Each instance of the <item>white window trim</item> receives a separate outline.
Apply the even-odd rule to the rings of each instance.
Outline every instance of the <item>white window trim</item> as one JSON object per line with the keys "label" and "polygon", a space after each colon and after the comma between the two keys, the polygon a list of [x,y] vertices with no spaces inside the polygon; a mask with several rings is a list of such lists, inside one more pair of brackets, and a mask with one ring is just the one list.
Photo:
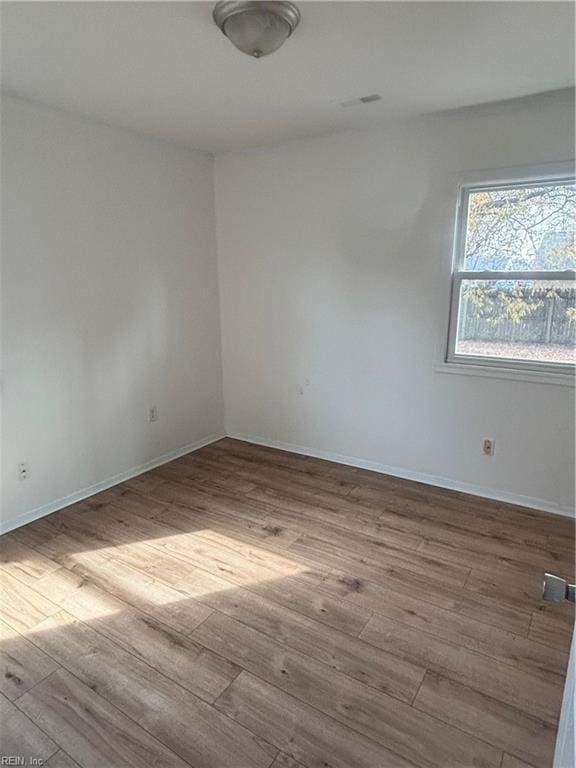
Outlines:
{"label": "white window trim", "polygon": [[435,372],[441,374],[460,375],[501,380],[511,380],[515,381],[575,388],[576,384],[576,377],[574,373],[566,372],[548,372],[540,370],[530,369],[510,368],[506,366],[507,360],[502,360],[502,364],[491,366],[485,365],[485,358],[482,358],[482,364],[468,363],[462,364],[454,362],[443,362],[434,366]]}
{"label": "white window trim", "polygon": [[458,268],[464,264],[468,200],[470,192],[478,189],[553,182],[575,179],[575,164],[574,159],[560,163],[552,163],[536,166],[469,172],[459,177],[457,203],[455,217],[451,274],[451,287],[447,344],[443,363],[434,367],[437,372],[450,373],[557,384],[561,386],[574,386],[576,366],[568,364],[549,364],[505,358],[491,358],[483,356],[459,355],[455,352],[461,282],[466,279],[523,279],[576,280],[576,272],[572,270],[553,272],[466,272]]}

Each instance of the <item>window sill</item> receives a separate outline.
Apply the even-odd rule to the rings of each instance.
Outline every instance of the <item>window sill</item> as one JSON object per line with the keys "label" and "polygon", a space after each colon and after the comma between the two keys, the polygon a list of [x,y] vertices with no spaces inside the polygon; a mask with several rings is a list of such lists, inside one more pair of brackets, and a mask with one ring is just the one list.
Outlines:
{"label": "window sill", "polygon": [[479,365],[466,363],[444,362],[434,366],[435,373],[461,375],[527,382],[575,388],[575,375],[571,373],[558,373],[546,371],[523,370],[518,368],[509,368],[497,366]]}

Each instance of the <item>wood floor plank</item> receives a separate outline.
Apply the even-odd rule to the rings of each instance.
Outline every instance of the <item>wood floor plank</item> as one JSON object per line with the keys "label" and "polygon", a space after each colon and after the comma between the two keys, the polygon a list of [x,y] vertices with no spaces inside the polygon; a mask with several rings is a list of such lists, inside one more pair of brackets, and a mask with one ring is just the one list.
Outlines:
{"label": "wood floor plank", "polygon": [[271,768],[305,768],[302,763],[299,763],[288,755],[284,753],[279,753]]}
{"label": "wood floor plank", "polygon": [[[58,750],[58,746],[36,723],[35,719],[30,719],[16,706],[0,694],[0,761],[7,765],[40,765]],[[24,763],[9,762],[11,759],[25,760]]]}
{"label": "wood floor plank", "polygon": [[359,552],[352,548],[345,550],[340,545],[316,536],[304,535],[287,549],[287,554],[299,555],[311,562],[315,561],[331,568],[340,568],[348,566],[364,573],[377,572],[387,567],[402,568],[420,575],[431,577],[438,581],[453,585],[463,585],[466,581],[470,572],[469,568],[458,566],[416,553],[410,553],[405,550],[398,550],[394,548],[383,549],[377,553]]}
{"label": "wood floor plank", "polygon": [[[438,526],[440,520],[437,513],[444,511],[450,514],[446,521],[451,527],[458,526],[459,518],[463,518],[460,525],[466,530],[475,530],[474,521],[480,524],[478,530],[499,536],[515,538],[518,533],[503,523],[506,515],[515,515],[530,528],[531,543],[546,544],[547,534],[535,534],[534,519],[540,524],[545,515],[531,513],[524,509],[468,495],[440,489],[406,480],[329,462],[306,458],[306,472],[345,479],[356,486],[346,497],[346,502],[354,502],[358,496],[367,498],[369,505],[381,511],[408,512],[410,516],[420,522],[426,520],[426,514]],[[250,464],[257,470],[262,462],[269,461],[274,452],[269,449],[257,459],[252,455]],[[222,454],[221,445],[209,447],[213,455]],[[547,516],[551,518],[553,530],[558,530],[553,516]],[[453,514],[455,505],[458,509],[458,515]],[[569,533],[569,525],[562,529]],[[294,493],[295,488],[290,488],[290,494]],[[520,543],[529,543],[519,538]],[[302,471],[304,467],[298,467],[297,471]],[[230,449],[225,453],[230,456]]]}
{"label": "wood floor plank", "polygon": [[530,610],[470,591],[463,587],[448,586],[402,569],[384,569],[384,574],[377,574],[378,582],[356,576],[356,571],[346,572],[335,568],[322,583],[322,588],[355,604],[379,612],[379,608],[389,600],[411,598],[416,595],[424,602],[432,606],[436,606],[522,636],[528,636],[532,614]]}
{"label": "wood floor plank", "polygon": [[[275,560],[274,555],[232,540],[225,541],[240,555],[267,564],[280,571],[296,571],[296,576],[279,579],[270,569],[264,572],[265,579],[245,578],[240,570],[227,570],[223,573],[220,563],[215,561],[213,557],[200,559],[187,544],[186,538],[180,538],[175,557],[163,551],[162,545],[159,549],[149,548],[145,552],[140,548],[135,554],[128,549],[120,547],[111,555],[112,559],[128,565],[163,580],[177,588],[180,582],[199,565],[217,576],[223,575],[234,583],[244,585],[252,591],[289,608],[356,637],[371,616],[371,611],[345,603],[320,588],[327,573],[294,565],[294,562],[283,557]],[[243,560],[244,573],[253,574],[252,566]],[[184,533],[187,526],[185,517],[178,530]],[[163,515],[161,525],[168,525],[170,521],[165,520]],[[181,558],[186,558],[188,566],[184,566]]]}
{"label": "wood floor plank", "polygon": [[[350,549],[367,558],[374,558],[379,559],[383,556],[392,556],[402,559],[418,561],[419,557],[413,553],[423,541],[421,537],[403,534],[397,534],[391,531],[382,534],[375,523],[375,532],[366,532],[347,530],[341,527],[327,524],[307,525],[301,522],[300,526],[305,534],[309,534],[328,541],[334,545],[346,549]],[[442,568],[442,575],[446,571],[453,573],[457,573],[468,570],[468,566],[457,570]]]}
{"label": "wood floor plank", "polygon": [[[328,591],[320,588],[323,582],[324,575],[305,571],[294,576],[279,577],[243,582],[227,581],[223,591],[238,590],[241,595],[245,589],[277,604],[355,637],[366,624],[371,615],[371,611],[340,600]],[[175,587],[193,595],[197,594],[192,586],[198,580],[206,579],[209,573],[217,579],[222,577],[222,571],[209,566],[211,570],[197,569],[181,574],[181,578],[172,584]],[[204,597],[201,589],[202,602],[209,603]],[[225,579],[232,578],[230,574],[224,573]]]}
{"label": "wood floor plank", "polygon": [[[456,536],[472,534],[478,543],[484,543],[489,547],[495,542],[523,547],[536,547],[547,548],[550,537],[541,532],[535,532],[528,526],[515,528],[502,521],[502,514],[484,513],[476,507],[473,512],[465,505],[461,505],[462,514],[455,515],[452,510],[446,510],[440,506],[423,502],[390,500],[386,494],[381,495],[381,504],[375,505],[378,513],[378,522],[386,527],[390,526],[404,530],[417,532],[424,538],[428,537],[440,541],[451,541]],[[358,503],[362,503],[352,495],[349,500],[353,499]]]}
{"label": "wood floor plank", "polygon": [[51,521],[54,515],[50,515],[37,520],[32,523],[13,530],[9,534],[11,538],[25,545],[33,548],[44,543],[59,533]]}
{"label": "wood floor plank", "polygon": [[52,756],[46,763],[47,768],[80,768],[77,762],[76,762],[68,755],[62,750],[60,750]]}
{"label": "wood floor plank", "polygon": [[[301,533],[272,523],[260,516],[244,516],[239,514],[180,506],[172,503],[157,518],[145,522],[136,520],[132,515],[124,510],[115,517],[112,509],[107,510],[106,514],[113,524],[120,523],[132,531],[142,529],[142,536],[151,546],[161,546],[169,543],[168,540],[175,537],[181,542],[183,534],[202,540],[206,539],[217,544],[231,547],[240,552],[249,551],[251,546],[261,550],[268,567],[274,567],[277,562],[281,565],[287,561],[283,557],[283,548],[293,542]],[[122,536],[122,530],[115,527],[108,534]]]}
{"label": "wood floor plank", "polygon": [[49,597],[53,603],[61,606],[63,600],[72,592],[85,582],[81,576],[65,567],[60,566],[58,570],[38,580],[34,586],[34,590],[45,597]]}
{"label": "wood floor plank", "polygon": [[284,468],[288,467],[294,470],[315,471],[320,474],[324,468],[333,467],[333,462],[319,461],[315,460],[308,456],[279,449],[272,450],[267,447],[233,438],[226,437],[204,448],[198,455],[216,456],[219,460],[222,456],[234,457],[264,465],[277,466]]}
{"label": "wood floor plank", "polygon": [[260,484],[247,494],[247,498],[272,507],[269,514],[287,525],[295,527],[303,527],[306,532],[313,534],[333,532],[343,535],[343,531],[347,531],[381,540],[391,545],[408,549],[416,549],[423,539],[422,534],[415,526],[402,525],[404,518],[399,519],[399,525],[385,525],[379,521],[378,513],[348,499],[333,495],[312,493],[298,488],[290,493],[286,491],[282,492]]}
{"label": "wood floor plank", "polygon": [[58,666],[52,659],[44,654],[23,636],[4,622],[0,621],[0,690],[9,700],[15,700],[27,690],[56,670]]}
{"label": "wood floor plank", "polygon": [[[113,505],[109,504],[99,508],[96,515],[89,506],[78,510],[71,509],[61,510],[57,515],[56,523],[60,528],[61,533],[70,535],[81,541],[91,545],[94,550],[100,549],[106,552],[110,550],[112,546],[129,545],[133,551],[146,551],[149,539],[165,535],[160,526],[152,520],[134,514],[127,511],[123,512]],[[129,523],[123,518],[129,517]]]}
{"label": "wood floor plank", "polygon": [[166,481],[174,481],[197,487],[201,487],[213,492],[221,492],[232,495],[243,494],[253,489],[253,483],[237,477],[233,470],[228,470],[224,467],[222,462],[214,463],[199,456],[186,460],[189,457],[183,457],[184,461],[162,466],[152,472]]}
{"label": "wood floor plank", "polygon": [[[136,565],[139,570],[158,576],[160,580],[169,585],[182,576],[182,572],[193,569],[193,565],[186,566],[182,561],[163,551],[158,541],[177,534],[170,526],[153,519],[142,519],[139,515],[110,505],[104,509],[100,510],[97,519],[85,514],[80,518],[74,515],[68,516],[62,521],[61,530],[67,535],[83,545],[86,550],[129,565]],[[57,542],[53,541],[51,545],[52,551]],[[157,545],[151,546],[154,541]],[[78,545],[77,550],[83,547]]]}
{"label": "wood floor plank", "polygon": [[[186,563],[162,550],[160,546],[151,546],[151,540],[174,535],[174,530],[154,520],[142,520],[139,516],[108,506],[105,511],[101,512],[97,521],[84,518],[78,521],[73,518],[63,526],[68,538],[52,540],[45,548],[63,564],[73,564],[75,560],[102,557],[133,566],[170,586],[187,572],[193,570],[194,566]],[[77,557],[66,560],[60,556],[73,555]]]}
{"label": "wood floor plank", "polygon": [[320,765],[335,768],[408,768],[413,765],[406,760],[320,712],[246,672],[242,673],[215,703],[218,709],[255,733],[269,740],[290,757],[312,768]]}
{"label": "wood floor plank", "polygon": [[514,755],[504,754],[503,760],[501,768],[536,768],[536,766],[532,766],[525,762],[513,756]]}
{"label": "wood floor plank", "polygon": [[[30,636],[31,641],[47,653],[66,669],[158,739],[183,759],[199,767],[232,764],[242,768],[268,768],[277,752],[270,754],[251,733],[231,722],[208,704],[88,626],[63,611],[39,625]],[[60,745],[74,757],[74,753]],[[112,666],[114,674],[109,674]]]}
{"label": "wood floor plank", "polygon": [[[257,467],[253,467],[255,480],[254,488],[245,494],[247,499],[272,507],[283,514],[292,516],[292,521],[314,525],[318,522],[325,522],[330,525],[336,524],[347,529],[355,530],[356,520],[361,527],[375,525],[381,512],[362,505],[356,500],[328,492],[299,487],[295,482],[291,488],[280,489],[268,486],[257,473]],[[415,531],[415,538],[421,538]],[[403,528],[399,528],[399,532],[403,532]]]}
{"label": "wood floor plank", "polygon": [[[429,522],[422,513],[413,517],[405,517],[388,513],[380,516],[377,521],[366,519],[366,507],[351,505],[350,498],[338,499],[338,507],[333,502],[323,514],[332,516],[332,521],[324,520],[325,529],[321,534],[321,538],[329,538],[327,531],[331,531],[338,513],[338,524],[356,525],[358,519],[363,533],[376,539],[383,538],[393,544],[405,547],[413,546],[414,539],[421,542],[420,550],[445,561],[466,566],[489,568],[496,563],[500,568],[507,567],[530,572],[536,569],[550,568],[552,564],[560,568],[567,557],[561,549],[557,552],[550,550],[547,546],[548,536],[519,535],[511,536],[510,529],[499,523],[490,534],[475,532],[468,527],[460,529],[446,522]],[[269,489],[260,492],[256,491],[250,493],[251,498],[265,499],[270,503],[285,507],[277,518],[292,524],[304,523],[308,533],[318,533],[318,528],[306,523],[306,515],[301,513],[302,501],[296,501],[286,493],[281,495]],[[412,544],[397,538],[411,534]],[[317,510],[312,516],[308,510],[308,519],[319,516]],[[317,508],[321,502],[315,496],[314,503]],[[457,518],[451,513],[453,522]]]}
{"label": "wood floor plank", "polygon": [[369,622],[360,637],[370,643],[397,654],[399,658],[407,659],[519,709],[526,713],[556,725],[559,714],[562,695],[562,683],[555,675],[550,681],[469,650],[440,640],[432,635],[376,615]]}
{"label": "wood floor plank", "polygon": [[56,605],[22,582],[6,572],[0,572],[0,593],[1,597],[0,616],[4,621],[15,629],[24,632],[59,610]]}
{"label": "wood floor plank", "polygon": [[519,575],[497,568],[490,569],[473,569],[466,583],[466,588],[472,592],[476,592],[488,598],[500,600],[504,599],[509,602],[531,611],[535,610],[542,603],[542,591],[543,571],[535,572],[530,575]]}
{"label": "wood floor plank", "polygon": [[424,675],[424,667],[398,658],[360,640],[285,608],[250,591],[236,588],[226,589],[226,583],[198,570],[181,584],[182,589],[204,601],[211,607],[261,632],[290,647],[326,664],[331,668],[402,700],[411,701]]}
{"label": "wood floor plank", "polygon": [[272,564],[266,565],[266,554],[263,550],[258,553],[253,549],[250,556],[243,552],[236,551],[223,543],[217,544],[200,537],[189,535],[185,537],[168,539],[160,545],[169,553],[176,555],[189,562],[193,565],[213,573],[222,575],[238,584],[249,584],[260,581],[302,574],[306,571],[306,567],[299,564],[296,559],[290,560],[286,557],[282,567],[279,560],[271,568]]}
{"label": "wood floor plank", "polygon": [[552,620],[567,625],[572,629],[574,626],[574,621],[576,610],[576,606],[571,601],[564,601],[560,603],[548,602],[540,599],[534,608],[533,612],[543,615]]}
{"label": "wood floor plank", "polygon": [[510,753],[543,768],[551,768],[551,757],[553,753],[555,741],[555,727],[536,718],[528,716],[516,708],[502,703],[440,675],[428,671],[415,701],[415,707],[445,721],[470,734],[497,746]]}
{"label": "wood floor plank", "polygon": [[214,614],[195,631],[194,636],[198,641],[262,679],[396,753],[421,768],[443,768],[448,764],[465,768],[476,766],[499,768],[502,755],[500,751],[429,716],[423,716],[413,708],[329,668],[305,655],[291,650],[259,632],[220,614]]}
{"label": "wood floor plank", "polygon": [[287,578],[280,580],[264,581],[249,585],[250,590],[267,599],[304,615],[330,627],[337,629],[356,638],[372,615],[372,611],[361,607],[357,607],[335,598],[321,588],[311,589],[302,585],[300,577],[296,579]]}
{"label": "wood floor plank", "polygon": [[240,672],[238,667],[213,653],[186,636],[101,590],[86,584],[81,584],[62,601],[62,609],[84,622],[108,638],[140,658],[161,673],[206,701],[213,702]]}
{"label": "wood floor plank", "polygon": [[[154,490],[154,497],[167,505],[180,506],[194,510],[241,516],[254,521],[258,521],[264,519],[268,513],[267,505],[249,499],[242,493],[232,491],[218,479],[222,474],[213,476],[217,482],[204,482],[198,483],[186,477],[182,477],[177,480],[165,481]],[[253,484],[249,483],[250,490]]]}
{"label": "wood floor plank", "polygon": [[[310,570],[306,565],[285,552],[283,547],[275,547],[276,537],[273,530],[265,531],[264,542],[246,530],[246,536],[241,535],[242,527],[233,527],[225,529],[205,525],[196,530],[193,516],[184,517],[175,510],[162,515],[161,519],[146,522],[146,527],[150,532],[149,545],[189,560],[196,566],[208,568],[211,563],[206,554],[212,552],[219,561],[237,562],[239,578],[250,578],[253,568],[262,567],[261,573],[267,575],[273,572],[290,575],[304,573]],[[126,514],[122,514],[131,531],[143,525]],[[179,527],[175,528],[169,521],[179,519]],[[222,565],[211,564],[220,570]],[[112,520],[113,530],[110,535],[116,531]],[[155,531],[157,538],[152,538]],[[197,546],[199,551],[192,549]],[[113,519],[111,514],[108,521]]]}
{"label": "wood floor plank", "polygon": [[[526,513],[522,512],[522,521],[528,527],[518,532],[517,528],[503,524],[503,516],[500,512],[500,505],[461,494],[456,494],[424,486],[427,495],[424,502],[421,496],[414,492],[416,484],[353,468],[333,465],[332,473],[361,483],[360,487],[355,489],[344,499],[340,498],[339,504],[349,505],[347,512],[349,518],[359,516],[360,512],[367,513],[371,506],[361,506],[355,496],[363,496],[367,491],[372,506],[376,506],[387,528],[399,528],[416,534],[438,538],[439,533],[448,536],[458,534],[466,536],[475,530],[488,543],[515,542],[523,546],[536,546],[545,547],[551,537],[530,529],[532,518],[526,519]],[[450,508],[446,510],[436,506],[430,499],[431,490],[435,495],[433,500],[437,503],[456,497],[459,501],[458,516]],[[262,488],[265,497],[272,501],[276,492],[269,488]],[[518,514],[517,508],[505,505],[507,514]],[[406,498],[395,495],[402,491],[411,491]],[[291,487],[288,498],[296,498],[295,489]],[[410,516],[399,514],[406,510]],[[315,464],[327,464],[327,462],[315,462]],[[438,515],[445,511],[443,518]],[[257,492],[250,492],[255,497]]]}
{"label": "wood floor plank", "polygon": [[377,593],[377,599],[371,601],[371,606],[375,612],[388,618],[434,635],[451,643],[471,649],[517,667],[547,675],[565,676],[568,659],[567,653],[555,648],[546,647],[527,638],[510,633],[459,613],[434,606],[416,597],[406,594],[400,595],[391,590],[379,589]]}
{"label": "wood floor plank", "polygon": [[563,616],[561,617],[537,611],[533,611],[529,634],[529,638],[534,641],[540,643],[545,647],[547,651],[551,651],[555,648],[559,649],[565,653],[569,652],[571,642],[573,633],[573,622],[565,621]]}
{"label": "wood floor plank", "polygon": [[130,479],[122,484],[126,488],[147,494],[150,494],[156,487],[162,483],[162,480],[153,472],[148,472]]}
{"label": "wood floor plank", "polygon": [[403,486],[390,487],[383,492],[364,483],[349,492],[351,497],[361,499],[363,503],[381,505],[412,515],[416,506],[425,510],[430,519],[443,519],[453,522],[459,516],[467,522],[478,516],[480,526],[487,522],[489,528],[492,523],[502,524],[505,519],[509,526],[536,536],[563,535],[571,537],[574,533],[569,519],[516,506],[455,492],[414,483]]}
{"label": "wood floor plank", "polygon": [[[185,477],[180,478],[180,482],[195,488],[201,488],[207,492],[217,495],[221,494],[236,498],[241,498],[247,493],[253,489],[254,485],[251,481],[239,477],[234,473],[225,473],[220,471],[217,475],[209,467],[207,471],[201,470],[205,477],[199,477],[200,474],[194,470],[188,470]],[[213,472],[209,477],[208,472]]]}
{"label": "wood floor plank", "polygon": [[92,584],[112,594],[180,632],[188,634],[212,612],[205,607],[195,602],[179,591],[163,584],[131,567],[111,559],[98,567],[75,566],[75,571]]}
{"label": "wood floor plank", "polygon": [[462,535],[452,536],[450,541],[439,541],[427,539],[420,545],[419,551],[434,557],[471,568],[491,570],[495,567],[504,570],[511,570],[519,575],[536,573],[540,576],[543,571],[556,567],[565,562],[567,556],[560,552],[556,552],[543,548],[509,545],[503,545],[498,542],[488,544],[483,540],[478,541],[472,536]]}
{"label": "wood floor plank", "polygon": [[[77,588],[80,583],[84,581],[141,610],[161,622],[187,635],[211,613],[210,609],[190,599],[188,595],[155,579],[151,575],[129,566],[116,559],[104,556],[97,552],[78,552],[76,542],[68,536],[63,534],[50,543],[51,554],[63,564],[64,574],[59,571],[38,581],[35,588],[45,594],[49,594],[51,589],[55,589],[55,600],[57,594],[62,596]],[[191,569],[183,569],[183,576]]]}
{"label": "wood floor plank", "polygon": [[[163,480],[151,493],[154,498],[165,505],[179,505],[193,509],[218,511],[226,513],[243,506],[242,500],[222,493],[220,487],[217,493],[204,483],[197,484],[171,480]],[[250,511],[246,510],[255,520],[265,517],[265,510],[254,506]]]}
{"label": "wood floor plank", "polygon": [[[355,636],[360,632],[370,618],[371,612],[360,607],[355,607],[336,599],[327,592],[322,590],[322,583],[327,573],[298,565],[284,557],[275,558],[274,554],[251,546],[232,538],[208,537],[209,542],[213,540],[216,546],[222,545],[233,548],[236,552],[252,561],[262,562],[283,574],[287,569],[290,574],[295,570],[295,576],[288,575],[280,581],[275,574],[266,573],[267,579],[247,580],[236,573],[225,572],[223,576],[289,608]],[[195,559],[189,547],[183,554],[197,565],[216,575],[222,575],[221,566],[212,559]],[[186,517],[178,513],[178,530],[185,532],[187,528]],[[170,523],[172,519],[167,520],[163,515],[161,523]],[[178,547],[178,554],[182,554],[181,543]],[[315,589],[310,589],[311,581]]]}
{"label": "wood floor plank", "polygon": [[507,538],[522,544],[544,544],[550,534],[561,531],[568,536],[573,536],[570,525],[566,525],[566,518],[562,523],[558,523],[555,516],[542,513],[529,515],[510,505],[492,503],[488,500],[445,491],[440,494],[436,492],[393,488],[384,492],[362,485],[351,491],[349,498],[361,501],[363,505],[379,510],[386,514],[402,515],[409,519],[422,520],[473,531],[477,533]]}
{"label": "wood floor plank", "polygon": [[0,537],[0,570],[13,576],[22,582],[32,585],[38,579],[59,568],[58,564],[45,557],[35,550],[17,541],[10,533]]}
{"label": "wood floor plank", "polygon": [[130,512],[144,518],[151,518],[161,515],[165,508],[163,504],[154,499],[149,498],[139,493],[121,486],[119,490],[108,498],[107,504]]}
{"label": "wood floor plank", "polygon": [[[492,520],[481,514],[470,516],[465,512],[456,516],[452,511],[438,510],[437,514],[431,514],[431,505],[418,501],[391,501],[387,493],[378,494],[378,501],[364,503],[362,499],[356,498],[354,490],[350,495],[343,497],[325,492],[314,492],[300,488],[295,484],[291,489],[282,491],[266,486],[261,480],[247,497],[276,507],[286,514],[298,516],[303,514],[311,522],[319,520],[355,530],[356,521],[368,536],[375,530],[382,535],[390,536],[393,543],[398,534],[420,540],[427,537],[450,540],[453,533],[466,534],[473,532],[479,537],[527,546],[546,546],[549,538],[546,534],[534,532],[525,528],[516,529],[504,523],[494,515]],[[401,539],[395,542],[401,544]]]}
{"label": "wood floor plank", "polygon": [[547,538],[548,547],[553,551],[557,551],[561,552],[567,556],[569,562],[574,563],[576,546],[576,533],[573,531],[571,536],[567,536],[549,535]]}
{"label": "wood floor plank", "polygon": [[144,548],[140,547],[136,549],[130,546],[116,546],[106,555],[112,562],[133,568],[152,578],[156,582],[171,587],[185,575],[193,571],[195,566],[169,554],[158,547],[147,546]]}
{"label": "wood floor plank", "polygon": [[[235,538],[212,532],[207,536],[191,531],[184,533],[166,524],[161,520],[141,520],[127,512],[120,513],[121,522],[115,510],[108,510],[103,517],[106,523],[106,540],[116,545],[115,551],[110,555],[116,558],[123,555],[123,550],[130,550],[137,556],[145,557],[149,548],[153,548],[188,562],[191,566],[205,568],[242,584],[257,581],[276,578],[280,575],[292,575],[305,574],[307,567],[299,563],[297,559],[274,553],[255,544],[247,544]],[[129,541],[136,531],[142,541],[135,543]],[[86,521],[84,525],[94,527],[94,522]]]}
{"label": "wood floor plank", "polygon": [[261,520],[255,520],[234,514],[193,509],[175,505],[171,505],[161,516],[162,522],[183,532],[192,532],[209,537],[216,533],[229,538],[233,536],[250,543],[265,543],[272,546],[273,550],[280,549],[292,543],[301,535],[300,531],[267,519]]}
{"label": "wood floor plank", "polygon": [[[321,491],[336,492],[340,495],[346,496],[354,489],[355,485],[347,480],[327,475],[322,476],[318,473],[298,472],[297,476],[298,484],[303,488],[311,488],[314,492]],[[256,467],[260,480],[264,480],[270,487],[287,488],[293,487],[294,481],[294,469],[280,464],[274,466],[268,465],[264,462],[258,462]],[[241,469],[235,474],[253,482],[255,480],[252,469]]]}
{"label": "wood floor plank", "polygon": [[89,687],[65,670],[60,670],[28,692],[19,701],[19,707],[61,746],[83,768],[139,768],[143,765],[161,765],[166,768],[187,768],[186,763],[132,720],[124,715]]}

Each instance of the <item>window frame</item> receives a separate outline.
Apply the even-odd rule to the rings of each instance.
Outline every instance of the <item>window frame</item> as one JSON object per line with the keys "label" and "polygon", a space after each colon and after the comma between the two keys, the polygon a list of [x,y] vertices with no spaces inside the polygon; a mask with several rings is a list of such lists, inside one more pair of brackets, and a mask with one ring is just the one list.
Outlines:
{"label": "window frame", "polygon": [[447,365],[462,367],[471,366],[488,370],[505,370],[511,372],[525,372],[536,374],[574,375],[576,368],[574,363],[549,363],[509,358],[458,354],[456,350],[460,303],[460,290],[462,282],[466,280],[525,280],[576,281],[576,270],[546,271],[464,271],[466,237],[470,194],[475,192],[502,189],[508,189],[557,184],[576,183],[575,165],[571,162],[544,169],[540,168],[526,169],[496,176],[479,173],[476,178],[462,179],[459,185],[454,232],[451,271],[451,281],[447,343],[444,361]]}

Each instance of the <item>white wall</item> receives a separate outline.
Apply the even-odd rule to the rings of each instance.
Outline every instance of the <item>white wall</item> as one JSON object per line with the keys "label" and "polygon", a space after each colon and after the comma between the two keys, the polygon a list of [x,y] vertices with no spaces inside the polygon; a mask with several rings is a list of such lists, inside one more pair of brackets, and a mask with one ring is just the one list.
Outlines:
{"label": "white wall", "polygon": [[[218,235],[227,432],[267,442],[285,444],[314,453],[335,454],[399,473],[563,511],[572,508],[574,483],[574,390],[541,384],[443,375],[433,370],[443,353],[446,333],[454,192],[461,171],[564,160],[573,156],[573,102],[564,94],[419,120],[376,132],[346,134],[221,156],[216,165]],[[2,99],[2,328],[3,332],[2,525],[6,530],[144,465],[222,433],[223,426],[212,163],[206,156],[11,98]],[[483,436],[496,438],[496,456],[486,459],[479,450]],[[19,482],[16,468],[19,461],[29,462],[31,479]],[[147,409],[158,404],[160,421],[147,423]]]}
{"label": "white wall", "polygon": [[[408,476],[431,476],[435,482],[567,512],[572,508],[574,489],[574,390],[534,383],[440,374],[433,367],[442,359],[446,337],[453,221],[457,175],[468,169],[489,169],[570,159],[574,153],[573,100],[565,93],[427,118],[372,133],[350,133],[226,155],[216,159],[216,192],[223,345],[226,426],[229,433],[319,453],[334,453],[368,462]],[[496,438],[496,455],[490,459],[481,453],[482,437]]]}
{"label": "white wall", "polygon": [[[37,507],[52,508],[64,497],[223,431],[218,296],[214,227],[213,160],[203,155],[7,97],[2,102],[2,304],[3,340],[2,520],[4,530],[37,515]],[[17,463],[29,462],[30,479],[17,481]],[[159,406],[159,422],[148,424],[146,411],[151,404]]]}

